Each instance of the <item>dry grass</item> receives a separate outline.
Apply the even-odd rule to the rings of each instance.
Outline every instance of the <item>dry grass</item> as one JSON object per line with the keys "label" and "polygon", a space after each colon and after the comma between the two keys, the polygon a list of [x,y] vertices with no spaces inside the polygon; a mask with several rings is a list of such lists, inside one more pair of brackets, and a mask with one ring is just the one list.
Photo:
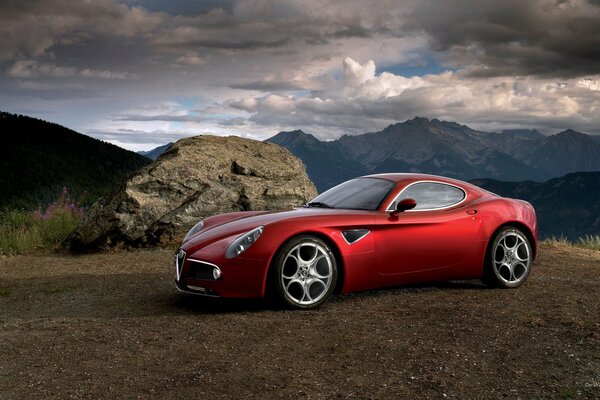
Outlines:
{"label": "dry grass", "polygon": [[596,250],[600,250],[600,235],[596,235],[594,236],[590,235],[586,235],[578,240],[575,244],[575,245],[579,246]]}
{"label": "dry grass", "polygon": [[569,241],[566,237],[562,236],[558,237],[550,237],[545,239],[541,241],[542,244],[554,246],[573,246],[585,248],[595,250],[600,250],[600,235],[587,235],[580,238],[575,241]]}

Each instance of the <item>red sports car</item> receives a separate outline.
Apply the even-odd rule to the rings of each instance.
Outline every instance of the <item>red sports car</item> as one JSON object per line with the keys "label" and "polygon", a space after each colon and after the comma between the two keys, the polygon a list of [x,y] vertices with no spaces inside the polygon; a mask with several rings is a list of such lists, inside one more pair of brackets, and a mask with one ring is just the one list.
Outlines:
{"label": "red sports car", "polygon": [[221,297],[263,297],[269,292],[289,307],[303,309],[317,308],[336,291],[344,293],[384,287],[445,280],[479,278],[492,287],[517,288],[527,279],[537,250],[537,223],[534,208],[526,201],[504,198],[465,182],[437,176],[399,173],[371,175],[349,180],[321,194],[304,206],[282,212],[251,211],[222,214],[203,219],[189,231],[175,257],[176,285],[181,292]]}

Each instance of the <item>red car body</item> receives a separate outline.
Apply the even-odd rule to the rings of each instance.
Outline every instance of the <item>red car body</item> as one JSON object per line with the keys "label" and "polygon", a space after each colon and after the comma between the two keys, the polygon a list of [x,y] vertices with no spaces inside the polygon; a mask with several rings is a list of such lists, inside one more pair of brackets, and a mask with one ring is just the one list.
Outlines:
{"label": "red car body", "polygon": [[[205,218],[203,228],[182,244],[185,256],[177,273],[176,285],[180,291],[223,297],[263,297],[266,291],[268,272],[277,251],[287,241],[300,234],[309,234],[324,240],[334,252],[340,269],[337,287],[342,293],[385,287],[446,280],[481,278],[484,270],[484,262],[490,241],[499,229],[508,225],[519,228],[530,240],[534,258],[537,248],[537,225],[535,211],[529,203],[519,200],[504,198],[465,182],[437,176],[418,174],[382,174],[373,176],[395,181],[395,186],[377,210],[372,211],[300,207],[292,210],[276,212],[256,211],[228,213]],[[388,212],[388,207],[404,188],[416,182],[440,182],[461,188],[466,194],[464,200],[453,206],[439,210],[423,211],[410,210],[399,213]],[[259,226],[265,227],[262,236],[246,251],[234,258],[225,258],[226,249],[237,237]],[[220,273],[218,279],[202,279],[189,272],[195,262],[219,267]],[[366,229],[370,233],[350,245],[341,232],[354,229]]]}

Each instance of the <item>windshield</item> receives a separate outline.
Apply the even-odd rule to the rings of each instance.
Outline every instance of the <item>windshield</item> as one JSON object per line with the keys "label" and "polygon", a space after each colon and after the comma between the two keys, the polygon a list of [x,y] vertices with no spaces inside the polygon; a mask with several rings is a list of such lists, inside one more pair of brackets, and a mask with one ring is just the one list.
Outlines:
{"label": "windshield", "polygon": [[321,194],[308,203],[308,206],[347,209],[376,210],[394,187],[395,182],[379,178],[358,178],[343,183],[332,188]]}

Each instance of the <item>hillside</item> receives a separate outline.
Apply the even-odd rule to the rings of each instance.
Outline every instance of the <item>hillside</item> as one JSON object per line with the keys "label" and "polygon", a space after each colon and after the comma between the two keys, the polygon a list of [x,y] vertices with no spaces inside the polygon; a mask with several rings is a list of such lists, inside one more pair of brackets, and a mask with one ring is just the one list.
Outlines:
{"label": "hillside", "polygon": [[584,235],[597,235],[600,231],[600,172],[581,172],[569,174],[540,183],[528,181],[522,182],[504,182],[488,179],[478,179],[471,182],[483,188],[502,196],[527,200],[535,207],[538,218],[540,235],[544,237],[553,236],[559,237],[563,235],[570,239],[574,240]]}
{"label": "hillside", "polygon": [[172,147],[174,143],[172,142],[168,142],[170,143],[155,148],[151,150],[147,151],[138,151],[137,154],[139,154],[152,160],[155,160],[161,155]]}
{"label": "hillside", "polygon": [[600,142],[596,137],[569,130],[547,137],[535,130],[506,130],[498,133],[482,132],[456,123],[416,117],[411,120],[391,125],[381,131],[352,136],[346,134],[337,140],[324,142],[302,131],[282,132],[266,140],[287,148],[304,162],[310,177],[321,192],[338,183],[357,176],[373,173],[398,171],[432,173],[462,179],[491,178],[503,181],[542,181],[576,171],[600,171]]}
{"label": "hillside", "polygon": [[297,157],[301,159],[305,166],[309,177],[320,192],[341,182],[365,174],[365,167],[360,163],[347,155],[341,152],[337,142],[322,142],[317,139],[313,135],[307,134],[300,130],[294,131],[282,132],[266,141],[274,143],[286,148]]}
{"label": "hillside", "polygon": [[0,151],[0,208],[17,208],[30,209],[45,205],[57,198],[63,187],[67,187],[71,194],[83,204],[88,205],[109,191],[112,186],[119,183],[132,172],[151,162],[148,158],[76,132],[62,126],[37,119],[24,116],[0,112],[0,128],[2,145]]}

